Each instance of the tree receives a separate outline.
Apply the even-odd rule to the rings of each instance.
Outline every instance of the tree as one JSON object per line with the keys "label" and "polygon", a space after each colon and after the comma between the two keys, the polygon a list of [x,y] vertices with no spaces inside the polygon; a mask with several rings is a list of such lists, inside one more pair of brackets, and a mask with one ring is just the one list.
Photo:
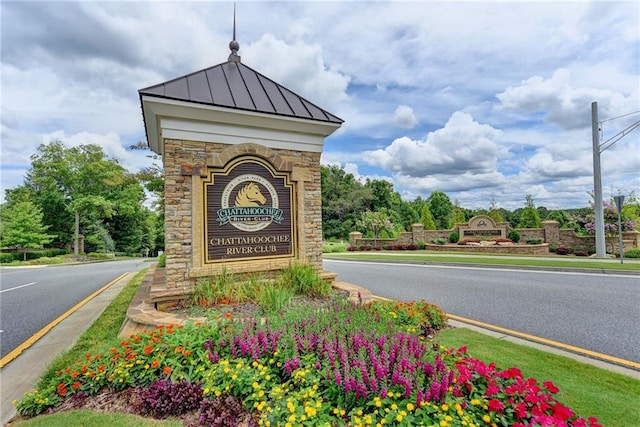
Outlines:
{"label": "tree", "polygon": [[518,228],[540,228],[541,222],[538,212],[535,207],[532,195],[528,194],[527,193],[525,206],[520,217]]}
{"label": "tree", "polygon": [[[615,250],[615,243],[619,233],[617,208],[613,200],[603,201],[604,219],[604,232],[606,237],[608,238],[612,254]],[[624,216],[624,209],[621,215],[621,232],[634,230],[637,226],[637,222],[625,215]],[[585,228],[589,234],[595,234],[596,228],[595,219],[595,215],[591,213],[590,221],[585,224]]]}
{"label": "tree", "polygon": [[487,215],[493,219],[496,223],[500,223],[505,222],[504,218],[500,209],[497,204],[497,201],[493,197],[490,204],[488,215],[487,213]]}
{"label": "tree", "polygon": [[326,239],[334,238],[347,239],[361,213],[366,210],[372,199],[371,188],[365,186],[356,180],[354,176],[337,166],[321,166],[321,190],[322,204],[323,236]]}
{"label": "tree", "polygon": [[449,225],[453,210],[453,205],[448,197],[444,192],[436,191],[431,194],[427,200],[428,201],[430,210],[436,225],[436,229],[444,230],[449,229]]}
{"label": "tree", "polygon": [[390,221],[387,209],[384,208],[377,212],[369,211],[362,212],[361,218],[357,220],[356,225],[363,233],[372,232],[374,239],[374,247],[377,247],[377,239],[381,232],[393,230],[394,224]]}
{"label": "tree", "polygon": [[[44,216],[44,223],[51,226],[52,232],[66,239],[56,242],[60,245],[65,245],[73,238],[75,255],[79,254],[78,237],[82,230],[87,240],[92,243],[104,239],[104,227],[115,242],[116,246],[121,245],[121,240],[131,235],[136,235],[141,227],[137,213],[144,198],[144,193],[139,182],[114,160],[107,157],[100,146],[91,144],[68,148],[60,140],[47,144],[41,144],[38,148],[38,152],[31,157],[32,165],[25,178],[25,187],[33,194],[35,203],[42,209]],[[115,228],[122,230],[122,234],[116,237]],[[90,236],[90,232],[96,232],[98,236]],[[119,224],[127,220],[127,224]],[[101,223],[103,227],[95,226]]]}
{"label": "tree", "polygon": [[27,249],[38,249],[49,243],[55,236],[47,233],[48,226],[43,224],[43,215],[41,210],[30,201],[21,201],[14,204],[6,205],[2,205],[2,209],[0,209],[0,246],[5,247],[17,247],[23,251],[25,261]]}
{"label": "tree", "polygon": [[466,218],[464,210],[456,204],[453,207],[452,214],[449,226],[448,228],[451,229],[456,225],[454,224],[459,224],[466,223]]}
{"label": "tree", "polygon": [[425,204],[422,209],[420,221],[424,227],[425,230],[435,230],[436,226],[433,217],[429,208],[428,204]]}
{"label": "tree", "polygon": [[559,222],[559,228],[570,228],[572,220],[571,216],[564,210],[553,210],[548,213],[547,220],[551,220]]}

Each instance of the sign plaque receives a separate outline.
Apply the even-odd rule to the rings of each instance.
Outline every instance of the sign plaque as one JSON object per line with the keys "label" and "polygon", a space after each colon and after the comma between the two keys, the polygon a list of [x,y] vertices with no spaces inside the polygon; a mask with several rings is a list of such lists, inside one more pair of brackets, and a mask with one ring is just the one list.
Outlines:
{"label": "sign plaque", "polygon": [[250,156],[243,156],[232,161],[222,169],[210,168],[208,178],[204,181],[205,233],[205,263],[239,260],[248,260],[268,258],[296,257],[297,237],[295,224],[296,210],[294,184],[290,179],[289,173],[276,171],[270,163],[258,157]]}

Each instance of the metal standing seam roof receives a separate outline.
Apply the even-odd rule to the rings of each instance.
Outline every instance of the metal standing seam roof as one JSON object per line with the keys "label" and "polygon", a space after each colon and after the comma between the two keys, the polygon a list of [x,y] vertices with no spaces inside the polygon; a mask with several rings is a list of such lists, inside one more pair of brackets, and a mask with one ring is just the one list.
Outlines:
{"label": "metal standing seam roof", "polygon": [[141,101],[143,95],[248,111],[333,123],[342,124],[343,120],[321,108],[249,67],[237,61],[230,61],[162,83],[139,90]]}

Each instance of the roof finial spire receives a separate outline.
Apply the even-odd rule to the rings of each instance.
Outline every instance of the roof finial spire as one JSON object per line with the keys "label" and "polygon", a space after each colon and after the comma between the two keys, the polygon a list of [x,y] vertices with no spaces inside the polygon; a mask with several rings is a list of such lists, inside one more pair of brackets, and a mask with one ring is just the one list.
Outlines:
{"label": "roof finial spire", "polygon": [[233,27],[233,40],[229,43],[229,47],[231,51],[231,53],[228,58],[228,61],[239,63],[241,58],[237,53],[239,49],[239,44],[236,40],[236,4],[234,1]]}

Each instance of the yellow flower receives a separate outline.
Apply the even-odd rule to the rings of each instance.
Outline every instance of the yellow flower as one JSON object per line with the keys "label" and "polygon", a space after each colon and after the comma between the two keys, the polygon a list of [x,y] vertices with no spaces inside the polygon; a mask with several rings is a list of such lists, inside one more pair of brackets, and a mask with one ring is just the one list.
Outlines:
{"label": "yellow flower", "polygon": [[414,406],[412,403],[408,403],[407,406],[406,405],[408,411],[413,411],[415,407]]}
{"label": "yellow flower", "polygon": [[441,407],[444,412],[448,411],[449,410],[449,406],[447,404],[443,404]]}
{"label": "yellow flower", "polygon": [[490,419],[489,415],[484,415],[482,418],[485,423],[490,423],[491,419]]}

